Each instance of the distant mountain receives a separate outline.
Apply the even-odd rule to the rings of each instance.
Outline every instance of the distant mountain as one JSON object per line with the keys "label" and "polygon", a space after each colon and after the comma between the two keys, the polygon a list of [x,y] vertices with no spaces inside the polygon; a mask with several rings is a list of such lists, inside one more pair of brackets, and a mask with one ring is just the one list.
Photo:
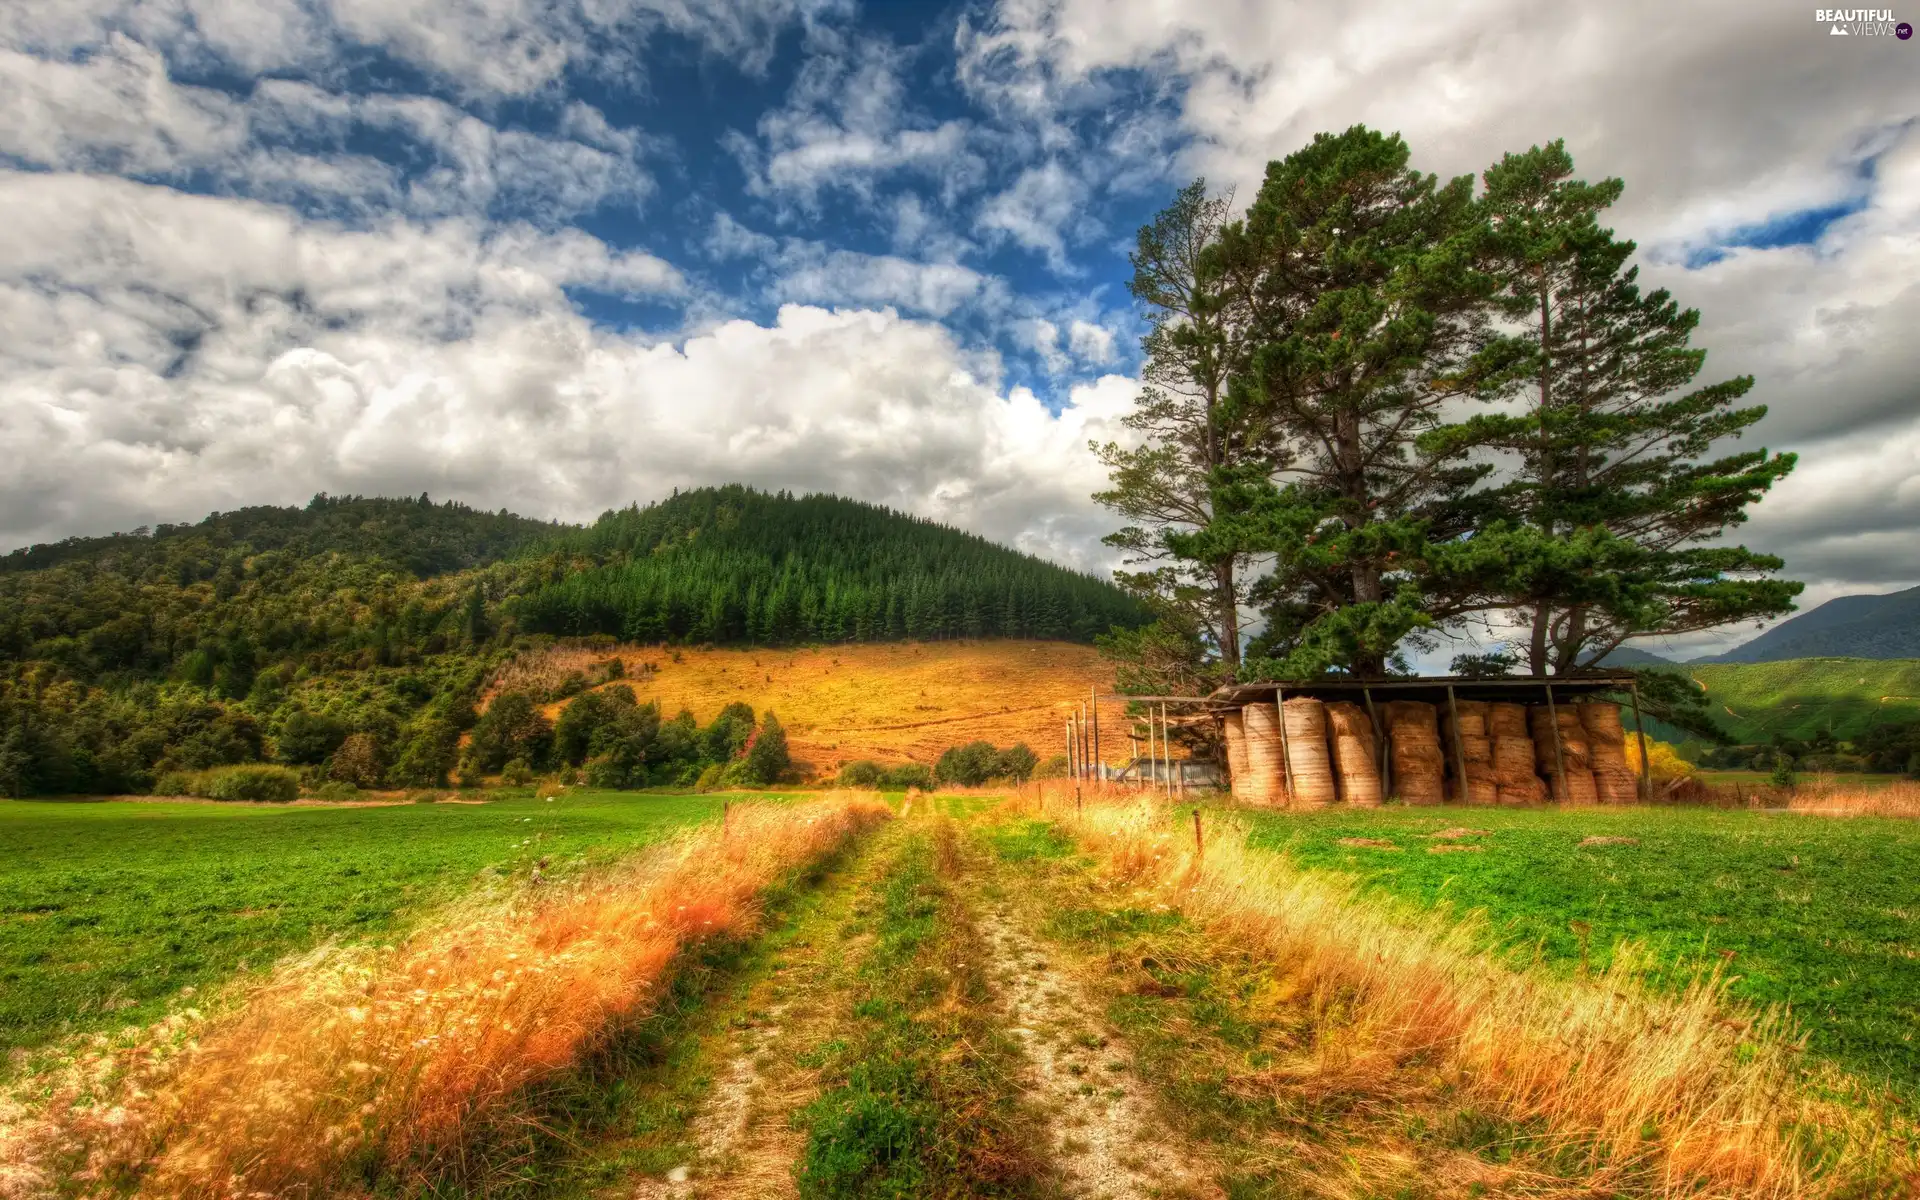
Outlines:
{"label": "distant mountain", "polygon": [[1623,646],[1612,651],[1599,660],[1600,665],[1615,667],[1660,666],[1678,665],[1676,661],[1656,654],[1629,646]]}
{"label": "distant mountain", "polygon": [[1700,663],[1757,663],[1821,657],[1873,659],[1920,658],[1920,587],[1888,594],[1848,596],[1837,598],[1779,624],[1740,646],[1720,654],[1693,660]]}

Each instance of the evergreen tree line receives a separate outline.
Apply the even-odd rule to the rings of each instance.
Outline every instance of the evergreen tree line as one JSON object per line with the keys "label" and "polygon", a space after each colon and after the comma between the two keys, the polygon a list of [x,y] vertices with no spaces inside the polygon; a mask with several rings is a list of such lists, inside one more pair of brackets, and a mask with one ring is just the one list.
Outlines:
{"label": "evergreen tree line", "polygon": [[561,540],[558,549],[588,557],[595,566],[567,572],[515,602],[514,616],[523,629],[566,635],[605,633],[625,640],[768,644],[1010,637],[1087,641],[1115,626],[1144,622],[1145,610],[1111,585],[926,520],[831,496],[794,497],[735,486],[685,494],[663,504],[608,513],[589,529]]}
{"label": "evergreen tree line", "polygon": [[1790,612],[1801,584],[1775,577],[1783,562],[1724,540],[1796,459],[1734,444],[1766,411],[1738,404],[1754,384],[1749,376],[1701,382],[1706,352],[1690,343],[1701,317],[1663,290],[1644,290],[1630,261],[1636,246],[1602,224],[1624,184],[1579,180],[1562,142],[1503,157],[1481,176],[1443,180],[1414,170],[1401,138],[1356,126],[1270,164],[1258,193],[1243,211],[1196,180],[1138,234],[1131,288],[1146,317],[1144,389],[1127,421],[1138,442],[1096,446],[1112,477],[1100,499],[1127,523],[1106,540],[1129,556],[1120,581],[1154,610],[1158,621],[1108,640],[1134,687],[1194,689],[1230,678],[1307,678],[1334,671],[1369,676],[1405,670],[1405,653],[1471,632],[1492,651],[1455,658],[1464,673],[1573,674],[1634,639],[1691,633]]}

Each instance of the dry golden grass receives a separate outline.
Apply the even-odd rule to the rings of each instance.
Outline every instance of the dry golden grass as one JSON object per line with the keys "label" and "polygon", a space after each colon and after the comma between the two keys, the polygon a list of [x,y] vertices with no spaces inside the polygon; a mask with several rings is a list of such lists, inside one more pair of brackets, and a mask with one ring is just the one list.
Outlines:
{"label": "dry golden grass", "polygon": [[[1594,1195],[1630,1182],[1664,1195],[1763,1197],[1898,1194],[1920,1182],[1911,1149],[1897,1149],[1886,1117],[1828,1097],[1853,1094],[1847,1079],[1808,1065],[1777,1018],[1730,1004],[1720,978],[1704,978],[1675,995],[1644,988],[1626,964],[1589,980],[1564,981],[1511,968],[1480,951],[1468,927],[1386,914],[1330,879],[1295,870],[1284,856],[1246,848],[1244,831],[1218,821],[1207,829],[1201,854],[1187,812],[1122,797],[1089,802],[1077,819],[1071,795],[1039,784],[1025,791],[1022,802],[1065,817],[1111,876],[1152,890],[1226,942],[1267,957],[1281,986],[1303,1005],[1313,1022],[1313,1061],[1290,1069],[1289,1084],[1391,1092],[1394,1074],[1409,1068],[1459,1074],[1463,1097],[1489,1106],[1513,1121],[1541,1121],[1572,1148],[1586,1152]],[[1870,1175],[1886,1183],[1881,1191],[1863,1191],[1854,1186]]]}
{"label": "dry golden grass", "polygon": [[481,1182],[498,1163],[482,1153],[491,1138],[532,1119],[529,1086],[580,1061],[617,1022],[645,1010],[681,949],[705,937],[748,932],[757,920],[757,895],[779,878],[834,851],[888,811],[870,799],[836,796],[807,806],[736,806],[727,830],[706,826],[592,878],[556,878],[470,903],[396,947],[322,950],[282,966],[208,1022],[188,1012],[116,1047],[102,1044],[36,1085],[38,1103],[0,1116],[0,1196],[40,1196],[64,1178],[69,1190],[186,1197],[357,1195],[356,1180]]}
{"label": "dry golden grass", "polygon": [[[773,710],[786,728],[794,761],[820,776],[832,775],[845,762],[862,759],[930,764],[949,746],[982,738],[1002,747],[1025,741],[1042,759],[1064,751],[1064,724],[1076,702],[1084,703],[1090,686],[1108,694],[1115,687],[1112,669],[1093,647],[1058,642],[990,640],[834,646],[802,649],[559,648],[515,661],[501,677],[506,686],[552,683],[618,655],[629,684],[642,701],[656,700],[667,717],[685,708],[705,723],[728,703],[742,700],[759,712]],[[1128,757],[1120,705],[1103,705],[1103,752],[1116,764]],[[553,717],[564,706],[556,703],[546,710]]]}
{"label": "dry golden grass", "polygon": [[1825,785],[1816,780],[1794,790],[1786,803],[1793,811],[1838,816],[1866,816],[1920,818],[1920,783],[1900,780],[1875,788],[1852,788]]}

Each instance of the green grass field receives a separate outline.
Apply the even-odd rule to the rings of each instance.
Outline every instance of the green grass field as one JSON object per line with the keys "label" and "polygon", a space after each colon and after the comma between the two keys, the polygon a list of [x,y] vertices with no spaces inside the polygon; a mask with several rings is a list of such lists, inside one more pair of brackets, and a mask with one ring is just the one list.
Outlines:
{"label": "green grass field", "polygon": [[[1389,809],[1249,815],[1254,845],[1286,850],[1303,866],[1353,875],[1372,894],[1463,912],[1484,909],[1490,937],[1551,969],[1576,970],[1581,942],[1569,922],[1588,922],[1593,963],[1601,966],[1623,939],[1639,942],[1652,954],[1657,976],[1672,983],[1721,962],[1723,951],[1732,951],[1733,994],[1753,1002],[1790,1004],[1814,1049],[1862,1076],[1891,1083],[1908,1098],[1920,1097],[1920,891],[1920,822],[1691,809],[1577,810]],[[1434,854],[1429,834],[1452,826],[1490,831],[1461,841],[1483,850]],[[1399,850],[1340,845],[1344,837],[1392,841]],[[1579,845],[1593,835],[1636,838],[1639,844]]]}
{"label": "green grass field", "polygon": [[333,937],[364,939],[386,937],[429,908],[470,887],[482,874],[523,873],[542,855],[559,864],[619,854],[718,813],[724,797],[579,792],[545,803],[522,792],[488,793],[486,803],[344,808],[286,808],[163,802],[0,801],[0,1051],[35,1046],[68,1032],[126,1025],[154,1018],[187,986],[203,987]]}
{"label": "green grass field", "polygon": [[1740,743],[1766,742],[1778,733],[1805,740],[1824,727],[1843,740],[1857,737],[1876,724],[1920,720],[1920,659],[1883,660],[1818,658],[1747,664],[1697,664],[1676,668],[1706,687],[1714,718]]}

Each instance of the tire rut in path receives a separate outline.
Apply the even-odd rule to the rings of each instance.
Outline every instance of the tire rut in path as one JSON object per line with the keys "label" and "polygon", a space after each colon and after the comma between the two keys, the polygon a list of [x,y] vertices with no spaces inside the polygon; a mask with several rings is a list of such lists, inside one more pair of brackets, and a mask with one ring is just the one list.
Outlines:
{"label": "tire rut in path", "polygon": [[817,1095],[819,1071],[798,1061],[803,1052],[830,1037],[842,1011],[851,974],[864,955],[867,937],[845,937],[850,911],[887,857],[886,847],[897,840],[899,821],[867,840],[851,864],[825,885],[817,906],[803,918],[774,969],[731,1008],[730,1031],[710,1089],[692,1120],[690,1134],[698,1156],[658,1177],[640,1177],[600,1195],[638,1200],[704,1200],[725,1197],[795,1197],[792,1168],[806,1136],[792,1125],[792,1115]]}
{"label": "tire rut in path", "polygon": [[[1030,1064],[1029,1102],[1055,1118],[1051,1148],[1056,1168],[1069,1195],[1110,1200],[1165,1197],[1212,1197],[1221,1195],[1200,1151],[1169,1134],[1143,1090],[1132,1050],[1104,1018],[1100,1002],[1070,974],[1059,969],[1041,947],[1028,924],[1034,917],[1030,906],[1011,904],[1005,898],[1017,885],[992,865],[985,865],[992,896],[978,896],[979,925],[993,960],[992,974],[1001,992],[1010,1030],[1024,1047]],[[992,864],[991,852],[974,855],[982,864]]]}

